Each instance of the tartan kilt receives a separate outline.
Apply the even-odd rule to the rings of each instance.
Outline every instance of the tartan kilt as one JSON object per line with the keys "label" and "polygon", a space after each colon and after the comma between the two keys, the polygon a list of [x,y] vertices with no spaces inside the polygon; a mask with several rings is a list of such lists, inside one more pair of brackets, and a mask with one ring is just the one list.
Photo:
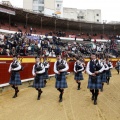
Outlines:
{"label": "tartan kilt", "polygon": [[107,81],[106,76],[106,72],[105,72],[101,74],[101,81],[102,83]]}
{"label": "tartan kilt", "polygon": [[88,84],[87,88],[92,89],[101,89],[102,87],[101,76],[99,76],[101,75],[97,76],[97,82],[96,83],[92,83],[91,78],[91,76],[89,74]]}
{"label": "tartan kilt", "polygon": [[117,71],[120,70],[120,66],[116,66],[115,68]]}
{"label": "tartan kilt", "polygon": [[38,76],[38,81],[37,83],[34,77],[33,87],[36,88],[44,88],[45,87],[44,78],[43,80],[44,76],[43,74],[42,74]]}
{"label": "tartan kilt", "polygon": [[107,72],[106,70],[106,77],[112,77],[111,72],[109,69]]}
{"label": "tartan kilt", "polygon": [[15,75],[13,80],[11,75],[9,83],[11,85],[21,85],[22,84],[21,81],[19,72],[15,72]]}
{"label": "tartan kilt", "polygon": [[83,77],[83,76],[82,72],[80,72],[76,74],[75,72],[74,79],[78,81],[79,80],[84,80]]}
{"label": "tartan kilt", "polygon": [[43,79],[45,80],[49,78],[48,73],[48,72],[47,70],[44,74]]}
{"label": "tartan kilt", "polygon": [[61,75],[61,80],[58,80],[58,76],[60,75],[56,74],[55,75],[56,80],[55,87],[56,88],[67,88],[68,87],[66,79],[66,75],[65,77],[66,73],[64,72],[62,72]]}

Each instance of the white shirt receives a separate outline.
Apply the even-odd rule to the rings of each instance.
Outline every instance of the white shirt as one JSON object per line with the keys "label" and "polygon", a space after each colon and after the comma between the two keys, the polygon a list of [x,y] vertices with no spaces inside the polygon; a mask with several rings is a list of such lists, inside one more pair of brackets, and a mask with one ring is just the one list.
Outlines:
{"label": "white shirt", "polygon": [[[60,70],[62,71],[63,72],[64,72],[68,70],[69,68],[69,67],[66,61],[64,59],[63,62],[64,66],[65,64],[65,68]],[[59,72],[57,70],[56,66],[57,60],[54,64],[54,71],[57,75]],[[59,60],[60,61],[63,59]]]}
{"label": "white shirt", "polygon": [[[104,65],[104,70],[109,70],[109,68],[107,64],[106,63],[102,64]],[[105,66],[106,66],[106,67],[105,68]]]}
{"label": "white shirt", "polygon": [[81,71],[85,70],[84,69],[83,65],[81,63],[80,65],[82,68],[81,69],[76,71],[75,67],[76,69],[76,61],[74,64],[74,72]]}
{"label": "white shirt", "polygon": [[12,70],[15,71],[17,71],[21,69],[21,66],[19,62],[17,61],[16,60],[18,67],[13,69],[11,66],[13,62],[10,64],[8,72],[10,73]]}
{"label": "white shirt", "polygon": [[114,68],[113,67],[112,63],[110,62],[109,61],[110,67],[108,65],[109,69],[110,69]]}
{"label": "white shirt", "polygon": [[45,67],[45,68],[49,68],[50,66],[48,62],[46,66]]}
{"label": "white shirt", "polygon": [[[89,75],[90,75],[94,74],[90,71],[90,60],[87,64],[86,71]],[[103,70],[104,72],[104,66],[99,60],[99,64],[103,67],[97,72],[100,72],[100,74]]]}
{"label": "white shirt", "polygon": [[38,63],[36,63],[41,65],[42,69],[41,71],[35,72],[35,65],[33,65],[32,74],[34,77],[36,73],[37,74],[41,74],[45,72],[45,68],[43,64],[42,63],[40,64],[40,62]]}

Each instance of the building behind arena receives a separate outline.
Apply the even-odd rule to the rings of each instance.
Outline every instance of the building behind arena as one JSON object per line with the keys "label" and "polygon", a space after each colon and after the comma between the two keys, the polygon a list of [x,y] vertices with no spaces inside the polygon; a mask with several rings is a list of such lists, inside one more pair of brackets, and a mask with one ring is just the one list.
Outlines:
{"label": "building behind arena", "polygon": [[63,0],[23,0],[23,8],[26,9],[39,13],[44,13],[46,15],[50,15],[58,17],[60,17],[64,18],[77,20],[90,22],[101,23],[101,10],[97,9],[87,9],[85,10],[73,8],[67,8],[63,7]]}
{"label": "building behind arena", "polygon": [[23,0],[23,8],[26,9],[39,13],[43,13],[47,15],[57,16],[56,15],[59,17],[63,17],[63,0]]}

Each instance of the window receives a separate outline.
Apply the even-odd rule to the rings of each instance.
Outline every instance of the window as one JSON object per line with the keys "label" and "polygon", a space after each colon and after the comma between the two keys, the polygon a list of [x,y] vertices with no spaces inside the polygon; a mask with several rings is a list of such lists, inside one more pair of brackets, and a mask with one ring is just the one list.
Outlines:
{"label": "window", "polygon": [[99,16],[99,14],[96,14],[96,16]]}
{"label": "window", "polygon": [[39,6],[38,9],[40,11],[44,11],[44,7],[43,6]]}
{"label": "window", "polygon": [[59,4],[57,4],[57,7],[59,7]]}
{"label": "window", "polygon": [[39,0],[38,3],[40,4],[44,4],[44,0]]}
{"label": "window", "polygon": [[38,3],[38,0],[33,0],[33,3],[36,4]]}
{"label": "window", "polygon": [[99,22],[98,18],[97,21],[98,22]]}
{"label": "window", "polygon": [[61,4],[57,4],[57,8],[61,8]]}
{"label": "window", "polygon": [[84,19],[84,16],[80,16],[81,19]]}

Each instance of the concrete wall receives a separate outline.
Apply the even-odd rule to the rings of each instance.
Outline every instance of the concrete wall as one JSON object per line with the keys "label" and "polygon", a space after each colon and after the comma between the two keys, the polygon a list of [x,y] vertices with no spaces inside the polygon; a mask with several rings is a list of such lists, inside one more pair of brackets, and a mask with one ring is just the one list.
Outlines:
{"label": "concrete wall", "polygon": [[63,18],[73,19],[77,20],[77,16],[78,12],[77,14],[77,9],[75,8],[63,8]]}
{"label": "concrete wall", "polygon": [[91,22],[95,22],[100,23],[101,21],[101,10],[95,9],[85,9],[87,10],[72,8],[63,8],[63,17],[65,18],[77,20]]}
{"label": "concrete wall", "polygon": [[24,9],[33,10],[33,0],[23,0],[23,7]]}

